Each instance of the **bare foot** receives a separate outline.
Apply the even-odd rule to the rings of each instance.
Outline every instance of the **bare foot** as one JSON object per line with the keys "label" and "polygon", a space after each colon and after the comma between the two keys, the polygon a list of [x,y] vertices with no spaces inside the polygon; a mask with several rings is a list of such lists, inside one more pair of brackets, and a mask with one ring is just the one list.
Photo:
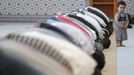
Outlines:
{"label": "bare foot", "polygon": [[120,47],[122,45],[118,45],[117,43],[116,47]]}
{"label": "bare foot", "polygon": [[125,45],[121,45],[121,47],[125,47]]}

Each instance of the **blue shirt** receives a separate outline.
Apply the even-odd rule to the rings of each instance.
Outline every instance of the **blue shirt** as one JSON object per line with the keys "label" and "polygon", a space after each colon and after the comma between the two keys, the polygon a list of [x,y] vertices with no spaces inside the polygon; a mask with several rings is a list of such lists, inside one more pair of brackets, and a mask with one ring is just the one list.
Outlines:
{"label": "blue shirt", "polygon": [[120,23],[125,24],[127,14],[126,16],[126,13],[124,13],[118,12],[117,15],[119,19],[118,20]]}

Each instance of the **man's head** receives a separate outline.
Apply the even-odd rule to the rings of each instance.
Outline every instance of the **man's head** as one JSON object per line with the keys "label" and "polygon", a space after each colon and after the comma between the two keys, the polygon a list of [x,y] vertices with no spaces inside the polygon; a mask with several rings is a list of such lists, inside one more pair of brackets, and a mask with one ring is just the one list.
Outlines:
{"label": "man's head", "polygon": [[117,7],[118,5],[118,11],[123,12],[125,11],[126,3],[123,1],[119,1]]}

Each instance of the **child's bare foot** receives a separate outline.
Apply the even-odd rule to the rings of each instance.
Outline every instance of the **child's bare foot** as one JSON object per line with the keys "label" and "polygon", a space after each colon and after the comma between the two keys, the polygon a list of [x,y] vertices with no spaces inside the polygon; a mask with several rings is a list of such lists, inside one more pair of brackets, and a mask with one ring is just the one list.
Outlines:
{"label": "child's bare foot", "polygon": [[125,45],[121,45],[121,47],[125,47]]}
{"label": "child's bare foot", "polygon": [[122,45],[117,44],[116,47],[120,47]]}

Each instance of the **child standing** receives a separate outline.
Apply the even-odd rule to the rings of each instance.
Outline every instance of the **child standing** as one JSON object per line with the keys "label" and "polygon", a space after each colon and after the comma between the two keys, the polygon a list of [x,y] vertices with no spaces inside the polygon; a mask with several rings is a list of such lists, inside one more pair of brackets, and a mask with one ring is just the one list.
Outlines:
{"label": "child standing", "polygon": [[115,22],[116,28],[115,29],[116,39],[117,47],[124,46],[126,45],[123,45],[123,41],[127,40],[127,31],[128,21],[128,17],[126,13],[125,12],[126,3],[123,1],[119,1],[117,7],[118,5],[118,11],[116,15],[115,16]]}

